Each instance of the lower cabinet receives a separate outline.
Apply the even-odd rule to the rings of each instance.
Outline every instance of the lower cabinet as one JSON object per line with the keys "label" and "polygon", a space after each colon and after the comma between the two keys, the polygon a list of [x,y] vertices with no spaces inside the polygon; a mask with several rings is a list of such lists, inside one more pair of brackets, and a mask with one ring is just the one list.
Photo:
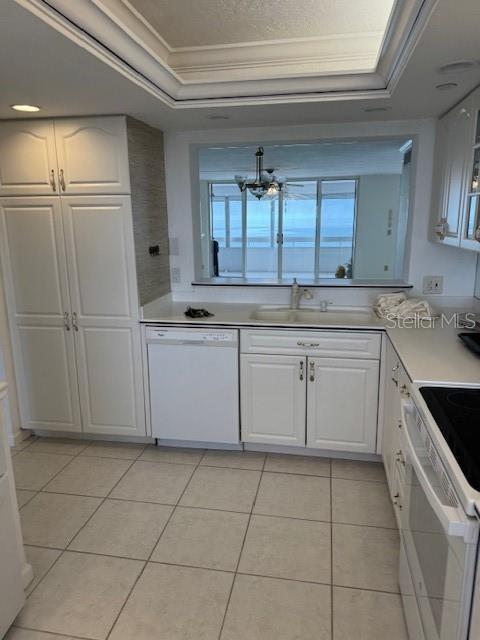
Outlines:
{"label": "lower cabinet", "polygon": [[306,358],[294,356],[241,354],[241,397],[242,439],[247,442],[266,443],[305,447],[306,391]]}
{"label": "lower cabinet", "polygon": [[315,358],[308,358],[307,411],[307,446],[314,448],[365,453],[374,453],[376,447],[379,369],[379,362],[375,360]]}
{"label": "lower cabinet", "polygon": [[384,404],[384,417],[382,447],[382,456],[388,482],[393,496],[397,492],[396,469],[398,459],[402,457],[401,442],[401,406],[402,394],[407,377],[399,358],[390,342],[387,342],[385,369]]}
{"label": "lower cabinet", "polygon": [[376,448],[379,365],[379,360],[255,354],[241,354],[241,399],[242,441],[249,442],[307,447],[325,450],[374,453]]}

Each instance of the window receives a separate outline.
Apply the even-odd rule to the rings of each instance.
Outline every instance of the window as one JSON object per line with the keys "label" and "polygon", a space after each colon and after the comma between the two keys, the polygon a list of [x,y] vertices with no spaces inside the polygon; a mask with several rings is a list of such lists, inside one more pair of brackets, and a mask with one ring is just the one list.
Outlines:
{"label": "window", "polygon": [[210,183],[208,188],[212,253],[212,276],[241,277],[262,279],[321,278],[338,277],[338,269],[345,269],[345,276],[351,269],[354,245],[357,181],[350,178],[342,179],[288,180],[282,192],[259,200],[247,192],[241,193],[235,182]]}
{"label": "window", "polygon": [[[414,141],[408,136],[372,138],[343,138],[335,140],[295,140],[264,143],[264,172],[275,174],[283,186],[280,192],[257,199],[248,191],[242,193],[237,185],[239,177],[252,179],[255,167],[256,142],[198,146],[195,150],[198,163],[198,185],[195,177],[192,195],[198,195],[198,218],[194,220],[196,277],[206,280],[218,277],[285,283],[295,278],[302,283],[334,278],[372,283],[405,282],[408,271],[407,247],[410,230],[409,216],[412,200],[412,176],[416,151]],[[480,218],[480,191],[474,194],[471,219]],[[473,222],[469,227],[470,233],[476,228]]]}

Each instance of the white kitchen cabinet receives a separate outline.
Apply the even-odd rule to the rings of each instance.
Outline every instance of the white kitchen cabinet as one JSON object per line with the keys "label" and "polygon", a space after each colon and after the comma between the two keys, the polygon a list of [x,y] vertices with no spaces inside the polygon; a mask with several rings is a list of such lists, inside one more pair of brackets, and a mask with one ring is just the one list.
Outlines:
{"label": "white kitchen cabinet", "polygon": [[67,277],[67,267],[63,232],[61,202],[59,198],[45,196],[34,198],[0,198],[1,255],[10,325],[10,329],[14,350],[22,427],[66,431],[81,431],[81,426],[75,361],[74,338],[69,322],[70,304]]}
{"label": "white kitchen cabinet", "polygon": [[[119,116],[46,120],[21,120],[0,123],[0,232],[2,273],[6,294],[16,381],[20,401],[21,427],[37,430],[72,431],[143,437],[146,433],[139,319],[139,306],[164,293],[168,261],[152,262],[148,247],[165,244],[166,210],[163,187],[163,138],[161,132],[133,119]],[[156,187],[145,191],[144,186],[154,175],[159,175]],[[130,163],[129,148],[136,162]]]}
{"label": "white kitchen cabinet", "polygon": [[438,149],[439,157],[436,163],[442,167],[435,172],[434,183],[434,188],[437,192],[437,200],[438,204],[436,234],[437,239],[445,244],[459,246],[461,241],[463,220],[466,203],[466,184],[467,150],[469,143],[473,112],[473,98],[470,96],[442,118],[438,124],[439,145],[443,148]]}
{"label": "white kitchen cabinet", "polygon": [[62,199],[62,204],[68,266],[69,287],[72,307],[72,325],[75,341],[80,397],[84,430],[90,433],[103,433],[134,435],[144,432],[144,416],[141,361],[141,348],[138,321],[138,303],[130,200],[129,196],[69,196]]}
{"label": "white kitchen cabinet", "polygon": [[465,212],[461,244],[462,248],[480,251],[480,90],[477,90],[472,97],[472,120],[471,135],[468,143],[466,171],[466,197]]}
{"label": "white kitchen cabinet", "polygon": [[241,404],[242,438],[244,442],[298,446],[305,447],[306,385],[306,358],[301,356],[241,354]]}
{"label": "white kitchen cabinet", "polygon": [[49,120],[23,120],[4,122],[0,128],[0,196],[31,195],[50,195],[58,190],[57,159],[55,145],[53,121]]}
{"label": "white kitchen cabinet", "polygon": [[58,159],[59,185],[61,192],[71,195],[78,194],[126,194],[130,192],[127,140],[125,118],[118,116],[114,117],[60,119],[54,120],[56,150]]}
{"label": "white kitchen cabinet", "polygon": [[387,340],[384,394],[384,417],[382,445],[382,456],[391,498],[398,524],[400,528],[400,512],[403,507],[405,480],[405,450],[403,430],[401,415],[401,405],[402,399],[408,396],[408,377],[396,352],[389,340]]}
{"label": "white kitchen cabinet", "polygon": [[2,231],[2,262],[17,372],[22,426],[26,428],[126,435],[145,435],[145,426],[141,363],[141,353],[130,198],[125,196],[79,196],[73,197],[4,198],[0,200]]}
{"label": "white kitchen cabinet", "polygon": [[334,451],[346,451],[354,453],[376,453],[379,376],[380,336],[379,332],[339,331],[305,331],[246,329],[241,331],[241,432],[243,441],[261,444],[289,445]]}
{"label": "white kitchen cabinet", "polygon": [[379,364],[377,360],[308,357],[307,414],[307,446],[325,450],[344,451],[362,453],[374,453],[376,449]]}
{"label": "white kitchen cabinet", "polygon": [[130,190],[127,138],[124,116],[106,117],[48,120],[25,120],[2,123],[0,130],[0,196],[17,196],[64,194],[128,194]]}
{"label": "white kitchen cabinet", "polygon": [[399,392],[401,363],[394,349],[389,340],[387,340],[385,367],[384,406],[384,419],[382,439],[382,456],[389,485],[393,486],[395,460],[398,449],[398,433],[401,424],[400,403],[400,390]]}

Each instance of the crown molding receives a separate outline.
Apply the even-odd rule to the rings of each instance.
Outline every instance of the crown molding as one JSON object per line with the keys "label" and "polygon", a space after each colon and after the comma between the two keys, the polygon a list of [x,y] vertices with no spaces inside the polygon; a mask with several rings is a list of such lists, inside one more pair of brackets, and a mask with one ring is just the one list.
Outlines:
{"label": "crown molding", "polygon": [[379,56],[375,54],[381,36],[377,33],[299,39],[202,47],[172,48],[126,0],[14,0],[51,26],[172,108],[323,101],[389,97],[438,0],[405,0],[396,4]]}
{"label": "crown molding", "polygon": [[291,78],[305,76],[369,73],[375,71],[378,45],[381,41],[382,33],[373,33],[323,38],[300,39],[270,42],[244,43],[233,46],[198,47],[173,50],[168,58],[169,64],[181,78],[184,83],[197,82],[239,81],[257,79],[267,80],[273,77]]}

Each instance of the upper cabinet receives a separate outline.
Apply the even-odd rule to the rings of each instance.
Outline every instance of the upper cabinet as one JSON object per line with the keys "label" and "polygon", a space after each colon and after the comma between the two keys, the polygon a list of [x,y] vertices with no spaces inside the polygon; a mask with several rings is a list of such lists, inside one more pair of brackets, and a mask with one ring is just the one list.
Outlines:
{"label": "upper cabinet", "polygon": [[437,241],[462,248],[480,251],[479,181],[480,149],[480,89],[478,89],[444,116],[438,123],[436,155],[436,170],[434,176],[434,189],[433,198],[435,210],[435,236]]}
{"label": "upper cabinet", "polygon": [[58,162],[60,190],[71,195],[84,194],[126,194],[130,193],[126,128],[123,117],[99,118],[60,119],[55,121],[55,138]]}
{"label": "upper cabinet", "polygon": [[29,195],[50,195],[58,189],[57,168],[57,159],[55,147],[54,128],[52,121],[40,120],[26,121],[12,121],[3,123],[0,129],[0,195],[4,196]]}
{"label": "upper cabinet", "polygon": [[0,196],[65,194],[69,195],[94,194],[126,194],[130,192],[127,142],[125,118],[121,116],[108,117],[49,120],[14,121],[3,124],[0,133]]}

